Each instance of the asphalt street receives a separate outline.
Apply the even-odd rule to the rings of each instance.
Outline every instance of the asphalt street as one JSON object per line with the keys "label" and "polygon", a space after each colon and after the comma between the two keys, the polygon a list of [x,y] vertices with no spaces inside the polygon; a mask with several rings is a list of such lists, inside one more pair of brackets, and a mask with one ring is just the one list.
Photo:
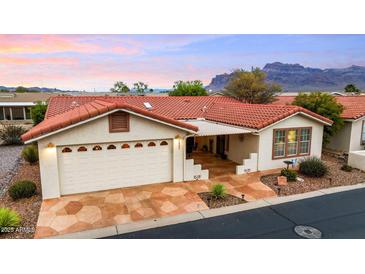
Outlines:
{"label": "asphalt street", "polygon": [[365,189],[354,190],[311,198],[267,207],[210,218],[179,224],[108,237],[115,239],[119,238],[122,239],[246,239],[251,238],[264,239],[293,239],[302,238],[294,232],[294,227],[298,225],[306,225],[314,227],[322,232],[322,238],[365,238]]}

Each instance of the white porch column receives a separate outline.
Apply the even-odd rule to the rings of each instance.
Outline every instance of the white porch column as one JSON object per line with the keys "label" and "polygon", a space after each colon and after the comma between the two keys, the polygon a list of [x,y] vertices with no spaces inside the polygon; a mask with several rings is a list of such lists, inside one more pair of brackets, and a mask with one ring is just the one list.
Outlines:
{"label": "white porch column", "polygon": [[42,140],[38,142],[39,159],[40,167],[40,171],[42,186],[42,193],[43,199],[47,199],[60,197],[60,187],[58,167],[57,154],[57,147],[48,147],[48,143]]}
{"label": "white porch column", "polygon": [[185,148],[185,140],[183,136],[178,136],[173,139],[173,182],[180,182],[184,180],[184,168]]}

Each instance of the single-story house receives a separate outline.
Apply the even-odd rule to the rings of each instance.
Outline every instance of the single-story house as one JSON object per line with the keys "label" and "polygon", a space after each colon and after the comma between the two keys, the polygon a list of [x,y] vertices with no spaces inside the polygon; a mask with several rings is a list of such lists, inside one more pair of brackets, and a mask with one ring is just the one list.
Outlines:
{"label": "single-story house", "polygon": [[306,156],[321,156],[322,146],[323,126],[332,124],[331,120],[297,106],[277,105],[259,105],[245,104],[225,96],[167,97],[143,96],[57,96],[50,99],[45,120],[23,135],[22,139],[27,143],[38,142],[43,198],[48,199],[64,195],[163,182],[178,182],[209,178],[209,169],[204,169],[193,160],[196,153],[204,153],[213,159],[218,156],[234,164],[236,174],[285,167],[284,160],[302,158]]}
{"label": "single-story house", "polygon": [[53,95],[50,93],[38,93],[32,92],[26,93],[4,92],[0,92],[0,123],[6,123],[17,124],[27,126],[31,126],[33,122],[32,122],[30,109],[39,101],[41,102],[45,102]]}
{"label": "single-story house", "polygon": [[[325,146],[332,150],[345,153],[349,153],[351,151],[357,151],[365,149],[365,95],[357,95],[355,96],[337,96],[335,97],[338,103],[342,104],[344,106],[344,110],[341,116],[343,118],[345,123],[343,128],[334,136],[330,138],[330,143]],[[281,105],[286,104],[291,104],[295,97],[293,96],[278,96],[276,101],[273,104]]]}

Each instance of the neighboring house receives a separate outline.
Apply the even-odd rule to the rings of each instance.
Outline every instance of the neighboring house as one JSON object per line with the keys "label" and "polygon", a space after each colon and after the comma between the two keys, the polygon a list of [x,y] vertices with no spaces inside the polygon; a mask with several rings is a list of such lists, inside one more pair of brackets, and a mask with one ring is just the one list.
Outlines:
{"label": "neighboring house", "polygon": [[292,106],[261,105],[243,104],[231,98],[220,96],[182,97],[97,96],[59,96],[50,98],[45,120],[22,136],[25,143],[38,142],[43,198],[47,199],[64,195],[163,182],[178,182],[209,178],[209,169],[202,171],[202,166],[194,163],[194,156],[197,151],[204,151],[213,161],[217,155],[235,165],[235,173],[240,174],[260,170],[285,167],[284,160],[321,155],[323,130],[324,125],[332,125],[330,120],[300,107]]}
{"label": "neighboring house", "polygon": [[[358,95],[356,96],[335,96],[336,100],[344,106],[344,110],[341,116],[344,119],[345,123],[344,127],[334,136],[330,138],[330,143],[325,146],[328,148],[339,152],[343,152],[347,153],[351,151],[365,150],[365,95]],[[278,96],[274,104],[291,104],[295,97],[293,96]]]}
{"label": "neighboring house", "polygon": [[35,105],[37,101],[45,102],[54,94],[50,93],[22,93],[0,92],[0,123],[7,123],[25,125],[31,125],[32,123],[31,115],[30,111],[31,107]]}

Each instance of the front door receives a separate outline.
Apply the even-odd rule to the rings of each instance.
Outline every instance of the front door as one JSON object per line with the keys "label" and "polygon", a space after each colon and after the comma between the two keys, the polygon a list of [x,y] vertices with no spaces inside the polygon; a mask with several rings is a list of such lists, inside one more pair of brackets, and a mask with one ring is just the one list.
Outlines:
{"label": "front door", "polygon": [[222,156],[223,154],[224,156],[225,148],[225,136],[223,135],[219,135],[217,136],[216,149],[216,153]]}

